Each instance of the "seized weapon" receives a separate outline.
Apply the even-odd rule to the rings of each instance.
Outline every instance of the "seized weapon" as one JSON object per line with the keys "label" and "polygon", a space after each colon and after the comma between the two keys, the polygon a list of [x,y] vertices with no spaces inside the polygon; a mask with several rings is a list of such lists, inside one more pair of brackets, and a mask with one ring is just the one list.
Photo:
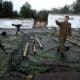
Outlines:
{"label": "seized weapon", "polygon": [[36,53],[36,48],[34,44],[33,49],[33,53]]}
{"label": "seized weapon", "polygon": [[41,49],[43,49],[43,46],[40,41],[38,37],[36,37],[36,39]]}
{"label": "seized weapon", "polygon": [[36,53],[36,48],[35,43],[35,39],[32,40],[33,46],[32,44],[33,49],[33,53]]}
{"label": "seized weapon", "polygon": [[[25,33],[19,28],[23,25],[19,24],[12,24],[13,27],[14,25],[17,29],[16,34],[17,36],[18,32],[21,32],[25,37]],[[31,39],[30,35],[26,34],[26,36],[30,39]]]}
{"label": "seized weapon", "polygon": [[27,42],[25,48],[23,55],[25,57],[28,52],[29,44],[29,42]]}
{"label": "seized weapon", "polygon": [[6,55],[8,54],[4,48],[4,47],[0,41],[0,48],[3,50]]}

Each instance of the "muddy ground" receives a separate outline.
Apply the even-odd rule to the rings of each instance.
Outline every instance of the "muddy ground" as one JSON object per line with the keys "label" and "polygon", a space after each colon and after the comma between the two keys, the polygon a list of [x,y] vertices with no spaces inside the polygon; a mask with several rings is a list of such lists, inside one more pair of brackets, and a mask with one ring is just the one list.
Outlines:
{"label": "muddy ground", "polygon": [[[58,42],[58,37],[55,36],[54,31],[53,32],[49,31],[51,32],[43,32],[39,33],[35,32],[37,33],[32,32],[26,33],[28,31],[24,30],[26,31],[22,30],[25,32],[25,35],[24,35],[20,33],[16,36],[15,34],[12,34],[16,32],[14,30],[11,35],[11,29],[6,36],[4,36],[0,35],[0,40],[5,49],[8,54],[8,55],[5,54],[1,48],[0,49],[0,77],[1,75],[0,80],[25,80],[26,76],[29,75],[34,74],[32,75],[37,75],[42,73],[46,73],[63,72],[80,72],[80,46],[76,44],[72,43],[74,42],[67,41],[66,44],[70,46],[70,49],[67,51],[65,51],[65,56],[66,56],[65,60],[61,60],[60,58],[60,54],[61,53],[57,52]],[[37,51],[36,53],[33,53],[33,49],[31,45],[29,48],[29,50],[27,56],[25,57],[22,56],[23,54],[26,43],[29,42],[31,43],[33,41],[28,37],[27,36],[28,33],[30,37],[31,36],[35,38],[36,35],[39,39],[41,43],[44,47],[43,49],[40,49],[39,45],[37,44],[39,43],[35,43],[35,44]],[[78,34],[74,32],[73,31],[73,35],[71,39],[72,41],[76,41],[75,42],[80,44],[80,38],[79,34]],[[32,80],[37,80],[36,77]]]}

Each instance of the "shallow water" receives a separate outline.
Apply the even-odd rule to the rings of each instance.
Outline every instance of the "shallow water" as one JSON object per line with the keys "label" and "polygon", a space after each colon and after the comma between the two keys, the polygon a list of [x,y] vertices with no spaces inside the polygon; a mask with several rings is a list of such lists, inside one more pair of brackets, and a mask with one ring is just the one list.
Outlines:
{"label": "shallow water", "polygon": [[[51,26],[56,26],[55,20],[63,21],[61,20],[63,20],[65,15],[49,15],[48,20],[48,25]],[[75,15],[77,16],[70,15],[70,20],[68,21],[72,24],[72,28],[80,28],[80,16]]]}
{"label": "shallow water", "polygon": [[[26,19],[22,20],[16,19],[0,19],[0,28],[16,28],[11,25],[11,24],[15,24],[13,23],[18,24],[22,24],[22,28],[32,28],[33,24],[34,24],[34,20],[32,19]],[[50,27],[55,26],[56,28],[57,25],[55,23],[55,19],[59,20],[59,21],[63,20],[63,19],[65,15],[52,15],[50,14],[48,18],[48,25],[46,26]],[[76,16],[78,15],[74,16],[70,15],[70,21],[68,21],[72,24],[72,28],[80,28],[80,16]]]}
{"label": "shallow water", "polygon": [[13,24],[22,24],[22,28],[32,28],[33,23],[34,25],[34,20],[32,19],[26,19],[22,20],[16,19],[0,19],[0,28],[15,28],[15,27],[11,25]]}

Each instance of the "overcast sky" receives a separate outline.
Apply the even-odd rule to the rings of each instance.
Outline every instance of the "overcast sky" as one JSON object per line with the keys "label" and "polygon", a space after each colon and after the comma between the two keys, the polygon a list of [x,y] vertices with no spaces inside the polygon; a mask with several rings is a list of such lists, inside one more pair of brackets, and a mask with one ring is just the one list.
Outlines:
{"label": "overcast sky", "polygon": [[19,11],[21,6],[26,2],[28,1],[31,5],[33,9],[39,10],[44,9],[49,9],[49,10],[53,8],[63,7],[65,4],[71,4],[76,0],[3,0],[6,1],[12,1],[14,6],[14,10],[18,10]]}

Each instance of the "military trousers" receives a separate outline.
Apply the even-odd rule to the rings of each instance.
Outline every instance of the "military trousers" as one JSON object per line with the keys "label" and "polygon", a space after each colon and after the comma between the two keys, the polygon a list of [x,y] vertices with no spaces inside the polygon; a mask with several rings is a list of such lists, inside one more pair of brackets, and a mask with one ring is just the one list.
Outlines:
{"label": "military trousers", "polygon": [[64,37],[59,37],[59,49],[60,53],[64,53],[65,51],[65,42],[67,38],[66,36]]}

